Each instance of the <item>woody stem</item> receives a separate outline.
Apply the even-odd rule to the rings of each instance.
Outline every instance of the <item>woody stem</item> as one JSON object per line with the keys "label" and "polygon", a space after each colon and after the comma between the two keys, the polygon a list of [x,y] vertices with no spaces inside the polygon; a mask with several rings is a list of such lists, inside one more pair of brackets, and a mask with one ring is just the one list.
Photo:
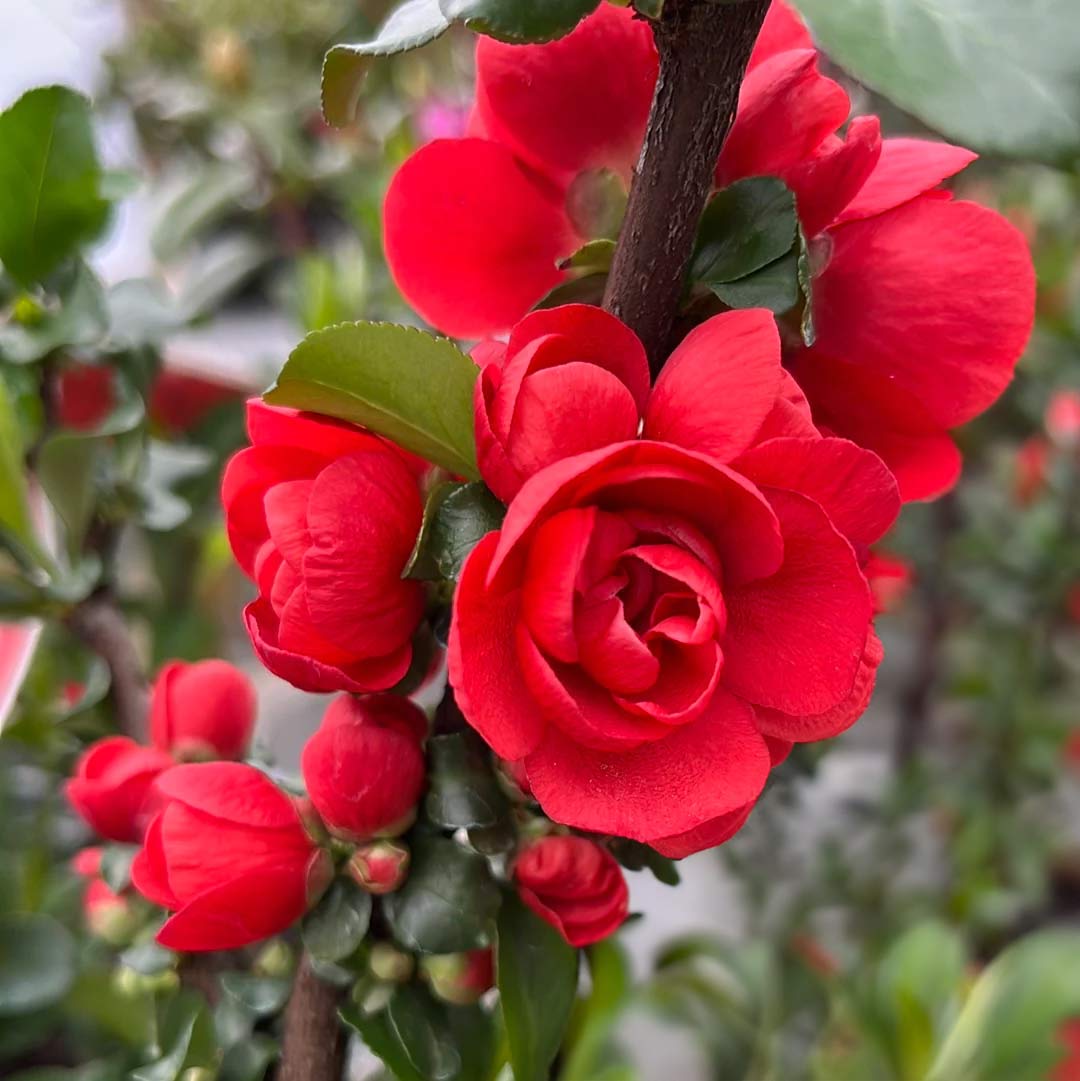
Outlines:
{"label": "woody stem", "polygon": [[344,1069],[346,1046],[345,1032],[338,1018],[341,991],[320,979],[315,972],[308,956],[304,953],[300,962],[284,1017],[282,1060],[276,1081],[340,1081]]}
{"label": "woody stem", "polygon": [[628,324],[644,343],[654,374],[660,370],[668,352],[700,216],[710,193],[719,152],[734,120],[741,85],[751,53],[769,6],[769,0],[665,0],[661,17],[653,26],[661,65],[649,120],[604,298],[604,307]]}

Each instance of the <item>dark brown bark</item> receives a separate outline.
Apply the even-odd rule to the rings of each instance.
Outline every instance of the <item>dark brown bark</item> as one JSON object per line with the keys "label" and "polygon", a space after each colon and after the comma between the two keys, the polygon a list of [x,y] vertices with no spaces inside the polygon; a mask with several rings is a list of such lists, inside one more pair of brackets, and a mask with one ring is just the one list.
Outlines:
{"label": "dark brown bark", "polygon": [[305,953],[300,962],[284,1017],[283,1050],[282,1062],[276,1081],[340,1081],[344,1067],[346,1047],[345,1032],[337,1016],[342,994],[340,990],[318,978]]}
{"label": "dark brown bark", "polygon": [[146,740],[149,696],[142,662],[135,647],[125,618],[108,593],[99,593],[78,604],[65,621],[70,630],[92,650],[104,660],[109,669],[111,680],[111,692],[120,730],[136,740]]}
{"label": "dark brown bark", "polygon": [[700,217],[711,189],[718,155],[733,122],[746,66],[769,6],[769,0],[721,2],[714,0],[666,0],[655,34],[660,60],[660,71],[648,125],[604,299],[604,307],[627,323],[643,341],[655,374],[660,369],[672,344],[670,340]]}

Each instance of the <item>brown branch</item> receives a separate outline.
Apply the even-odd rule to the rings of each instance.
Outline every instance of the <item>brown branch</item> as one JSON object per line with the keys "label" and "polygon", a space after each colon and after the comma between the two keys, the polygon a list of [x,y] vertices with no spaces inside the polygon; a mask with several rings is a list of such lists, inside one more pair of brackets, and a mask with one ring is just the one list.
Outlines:
{"label": "brown branch", "polygon": [[149,697],[142,663],[130,634],[125,618],[107,593],[99,592],[77,605],[66,619],[67,626],[80,640],[105,661],[111,676],[111,691],[120,730],[138,741],[146,738]]}
{"label": "brown branch", "polygon": [[340,1081],[344,1067],[346,1047],[345,1033],[338,1017],[342,991],[319,979],[312,968],[310,960],[305,953],[298,967],[291,996],[285,1011],[282,1061],[276,1081]]}
{"label": "brown branch", "polygon": [[719,152],[733,122],[746,66],[769,6],[769,0],[718,2],[714,0],[666,0],[660,21],[654,27],[661,66],[649,120],[604,298],[604,307],[627,323],[643,341],[655,374],[666,358],[700,216],[712,187]]}

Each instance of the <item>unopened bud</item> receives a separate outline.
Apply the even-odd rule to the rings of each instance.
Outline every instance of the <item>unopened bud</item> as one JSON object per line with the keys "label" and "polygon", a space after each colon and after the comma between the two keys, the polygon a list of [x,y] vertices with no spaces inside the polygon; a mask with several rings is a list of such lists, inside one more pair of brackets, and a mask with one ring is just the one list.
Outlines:
{"label": "unopened bud", "polygon": [[388,894],[399,889],[407,877],[410,860],[410,851],[401,841],[381,840],[368,843],[357,848],[348,864],[348,872],[357,884],[370,893],[378,895]]}
{"label": "unopened bud", "polygon": [[400,983],[407,981],[412,975],[414,968],[414,962],[412,957],[388,943],[380,942],[372,946],[369,957],[369,967],[373,975],[381,981]]}
{"label": "unopened bud", "polygon": [[481,949],[464,953],[426,956],[421,959],[421,970],[436,995],[449,1003],[457,1005],[468,1005],[477,1001],[494,983],[492,950]]}
{"label": "unopened bud", "polygon": [[283,978],[291,975],[294,965],[294,957],[292,949],[282,939],[275,939],[262,948],[257,955],[253,963],[253,972],[257,975],[272,978]]}

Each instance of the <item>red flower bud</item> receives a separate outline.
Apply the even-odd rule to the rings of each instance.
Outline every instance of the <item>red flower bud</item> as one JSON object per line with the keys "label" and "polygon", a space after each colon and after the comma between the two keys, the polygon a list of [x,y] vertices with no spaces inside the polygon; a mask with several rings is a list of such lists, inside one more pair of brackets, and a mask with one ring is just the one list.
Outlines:
{"label": "red flower bud", "polygon": [[103,854],[103,849],[99,846],[90,846],[80,850],[71,860],[70,865],[72,871],[84,878],[95,878],[100,874]]}
{"label": "red flower bud", "polygon": [[469,1005],[475,1002],[494,985],[493,955],[491,949],[479,949],[464,953],[444,955],[429,955],[421,958],[421,968],[434,993],[447,1002],[457,1005]]}
{"label": "red flower bud", "polygon": [[236,762],[179,765],[160,776],[157,787],[166,805],[149,826],[143,848],[132,865],[132,880],[136,889],[153,902],[175,912],[158,933],[158,941],[168,948],[184,951],[233,949],[277,934],[296,922],[319,897],[334,874],[330,856],[311,839],[299,816],[294,800],[256,768]]}
{"label": "red flower bud", "polygon": [[63,426],[82,431],[92,430],[99,426],[114,408],[116,401],[113,372],[109,365],[84,364],[71,364],[61,371],[56,382],[56,406],[58,419]]}
{"label": "red flower bud", "polygon": [[115,945],[125,943],[135,929],[137,921],[130,902],[127,898],[113,891],[103,879],[96,878],[88,885],[83,901],[83,911],[88,929],[95,936]]}
{"label": "red flower bud", "polygon": [[153,809],[152,785],[160,773],[173,765],[171,758],[161,750],[140,746],[128,737],[115,736],[99,740],[86,749],[77,761],[74,775],[66,784],[67,797],[76,811],[98,834],[111,840],[127,843],[139,841]]}
{"label": "red flower bud", "polygon": [[608,851],[591,841],[577,836],[549,836],[530,846],[521,853],[514,868],[514,876],[521,898],[537,915],[556,928],[571,946],[582,947],[594,943],[614,933],[626,918],[629,900],[627,886],[619,865]]}
{"label": "red flower bud", "polygon": [[351,858],[348,865],[348,873],[363,889],[377,896],[396,891],[406,880],[410,859],[410,852],[402,843],[386,840],[381,840],[359,847]]}
{"label": "red flower bud", "polygon": [[1066,449],[1072,449],[1080,445],[1080,391],[1066,390],[1055,393],[1047,406],[1044,421],[1047,432],[1054,443]]}
{"label": "red flower bud", "polygon": [[1014,461],[1013,493],[1016,500],[1021,506],[1028,506],[1042,492],[1046,484],[1050,447],[1046,440],[1039,434],[1027,439],[1017,450]]}
{"label": "red flower bud", "polygon": [[428,726],[423,712],[407,699],[391,695],[355,696],[343,695],[331,702],[319,731],[307,742],[302,755],[302,771],[309,796],[332,834],[355,843],[378,835],[392,836],[409,827],[424,783],[424,759],[420,746]]}
{"label": "red flower bud", "polygon": [[169,433],[182,433],[190,430],[206,417],[215,407],[229,401],[237,401],[245,396],[245,390],[233,384],[212,380],[198,374],[166,368],[160,372],[151,387],[148,404],[148,412],[152,421]]}
{"label": "red flower bud", "polygon": [[172,753],[177,759],[200,760],[217,758],[238,759],[245,755],[254,727],[257,703],[254,686],[243,672],[223,660],[212,659],[191,664],[181,661],[172,661],[163,666],[154,685],[151,706],[151,735],[155,747]]}

